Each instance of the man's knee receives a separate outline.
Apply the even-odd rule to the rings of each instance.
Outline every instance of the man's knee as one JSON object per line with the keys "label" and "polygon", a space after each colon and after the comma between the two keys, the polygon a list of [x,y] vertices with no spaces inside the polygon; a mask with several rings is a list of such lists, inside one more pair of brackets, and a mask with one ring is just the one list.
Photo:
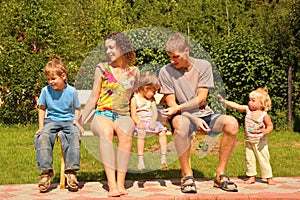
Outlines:
{"label": "man's knee", "polygon": [[224,131],[223,129],[224,134],[230,135],[233,136],[237,136],[239,127],[237,119],[232,116],[227,115],[226,118],[224,126]]}
{"label": "man's knee", "polygon": [[183,138],[188,137],[189,130],[191,122],[190,121],[188,118],[181,116],[177,116],[179,117],[174,118],[174,120],[172,121],[174,129],[174,131],[176,135],[177,136]]}

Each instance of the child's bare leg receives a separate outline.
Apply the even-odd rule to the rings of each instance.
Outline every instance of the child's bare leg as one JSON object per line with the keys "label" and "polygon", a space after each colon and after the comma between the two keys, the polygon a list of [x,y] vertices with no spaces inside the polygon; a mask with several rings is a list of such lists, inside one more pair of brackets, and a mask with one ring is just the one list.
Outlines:
{"label": "child's bare leg", "polygon": [[267,178],[267,181],[269,185],[275,185],[276,184],[272,177],[271,178]]}
{"label": "child's bare leg", "polygon": [[248,178],[249,179],[245,181],[245,184],[254,184],[255,182],[255,176],[251,176]]}
{"label": "child's bare leg", "polygon": [[166,155],[167,153],[167,142],[166,131],[161,131],[159,134],[159,140],[161,151],[161,165],[165,168],[167,168],[168,167]]}
{"label": "child's bare leg", "polygon": [[138,130],[137,133],[138,134],[137,143],[138,160],[138,164],[137,166],[138,170],[142,170],[145,169],[144,161],[143,157],[144,151],[144,147],[146,132],[142,130]]}

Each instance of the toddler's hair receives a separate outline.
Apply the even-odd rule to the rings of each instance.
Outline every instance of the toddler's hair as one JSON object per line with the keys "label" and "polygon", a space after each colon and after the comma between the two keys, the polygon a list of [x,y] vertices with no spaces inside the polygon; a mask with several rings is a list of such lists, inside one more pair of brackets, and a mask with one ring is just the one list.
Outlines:
{"label": "toddler's hair", "polygon": [[45,68],[44,71],[44,72],[46,76],[47,77],[52,74],[54,73],[58,75],[59,76],[61,76],[64,72],[67,76],[67,71],[66,67],[62,61],[55,58],[53,59],[47,63]]}
{"label": "toddler's hair", "polygon": [[160,84],[159,80],[156,75],[148,71],[144,73],[143,73],[137,81],[136,84],[135,89],[136,87],[136,92],[142,91],[145,86],[147,86],[157,89],[155,90],[159,90],[160,88]]}
{"label": "toddler's hair", "polygon": [[252,97],[256,97],[261,103],[263,107],[264,111],[269,111],[271,108],[271,101],[270,97],[268,93],[268,89],[266,87],[264,88],[258,88],[250,93],[249,95],[250,99]]}

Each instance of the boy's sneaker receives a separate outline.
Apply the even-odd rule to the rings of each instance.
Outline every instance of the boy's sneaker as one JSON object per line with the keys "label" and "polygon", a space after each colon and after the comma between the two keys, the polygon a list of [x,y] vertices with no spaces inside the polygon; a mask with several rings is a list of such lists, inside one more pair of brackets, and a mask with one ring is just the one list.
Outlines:
{"label": "boy's sneaker", "polygon": [[75,170],[66,170],[64,176],[65,174],[65,176],[67,180],[67,184],[70,190],[76,190],[76,191],[78,190],[78,186],[79,182],[77,181],[76,172]]}

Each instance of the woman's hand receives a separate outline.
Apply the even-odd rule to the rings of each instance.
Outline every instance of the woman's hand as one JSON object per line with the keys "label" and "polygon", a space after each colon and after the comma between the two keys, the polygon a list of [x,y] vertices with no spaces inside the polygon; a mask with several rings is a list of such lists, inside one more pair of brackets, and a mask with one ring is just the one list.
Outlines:
{"label": "woman's hand", "polygon": [[77,120],[73,120],[73,125],[77,126],[79,130],[81,135],[84,133],[84,129],[83,128],[79,123]]}

